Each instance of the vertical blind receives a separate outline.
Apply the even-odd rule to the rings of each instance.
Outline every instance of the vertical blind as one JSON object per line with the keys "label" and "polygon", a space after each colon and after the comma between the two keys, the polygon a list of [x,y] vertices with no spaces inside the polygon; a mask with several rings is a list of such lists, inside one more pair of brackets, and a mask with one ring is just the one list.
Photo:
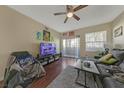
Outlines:
{"label": "vertical blind", "polygon": [[63,54],[64,56],[73,57],[79,57],[80,52],[79,54],[80,50],[80,37],[74,37],[76,38],[68,39],[63,39]]}

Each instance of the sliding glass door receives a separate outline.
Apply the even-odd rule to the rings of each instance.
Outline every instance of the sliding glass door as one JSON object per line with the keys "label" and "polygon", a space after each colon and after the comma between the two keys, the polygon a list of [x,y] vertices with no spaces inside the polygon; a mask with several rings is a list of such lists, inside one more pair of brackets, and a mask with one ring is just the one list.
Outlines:
{"label": "sliding glass door", "polygon": [[74,37],[76,38],[67,39],[63,39],[63,56],[70,57],[79,57],[80,53],[80,37]]}

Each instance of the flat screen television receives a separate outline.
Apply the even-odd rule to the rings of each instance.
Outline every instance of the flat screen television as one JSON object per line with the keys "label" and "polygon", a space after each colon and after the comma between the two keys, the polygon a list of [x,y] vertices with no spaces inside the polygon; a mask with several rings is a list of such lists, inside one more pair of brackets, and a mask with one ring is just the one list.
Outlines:
{"label": "flat screen television", "polygon": [[53,43],[40,43],[40,55],[43,56],[52,55],[56,54],[56,45]]}

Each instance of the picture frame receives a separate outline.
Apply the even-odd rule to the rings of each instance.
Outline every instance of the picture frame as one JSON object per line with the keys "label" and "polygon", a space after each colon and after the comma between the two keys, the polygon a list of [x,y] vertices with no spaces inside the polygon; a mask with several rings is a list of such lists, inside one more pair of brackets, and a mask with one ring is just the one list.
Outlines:
{"label": "picture frame", "polygon": [[38,40],[42,40],[42,36],[43,38],[42,33],[43,32],[38,31],[37,33],[36,31],[36,39]]}
{"label": "picture frame", "polygon": [[50,41],[50,32],[45,30],[43,30],[43,41]]}
{"label": "picture frame", "polygon": [[114,30],[114,36],[115,38],[123,35],[123,27],[121,26],[119,27],[118,28]]}

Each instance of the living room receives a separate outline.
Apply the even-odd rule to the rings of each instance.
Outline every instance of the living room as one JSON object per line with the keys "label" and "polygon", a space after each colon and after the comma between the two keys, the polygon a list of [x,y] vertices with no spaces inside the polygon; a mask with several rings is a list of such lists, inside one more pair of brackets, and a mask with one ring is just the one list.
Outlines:
{"label": "living room", "polygon": [[[98,76],[96,76],[96,79],[99,79],[97,83],[99,83],[98,86],[94,86],[94,80],[88,81],[90,80],[82,80],[89,77],[83,77],[85,71],[79,73],[83,73],[82,77],[78,76],[76,71],[80,70],[71,69],[80,61],[85,59],[95,58],[92,60],[103,60],[99,59],[110,53],[114,49],[114,51],[121,51],[120,55],[124,55],[124,43],[123,41],[124,37],[124,33],[123,29],[124,25],[124,5],[99,5],[101,6],[93,5],[82,5],[78,6],[60,5],[45,5],[47,6],[39,5],[22,5],[24,6],[16,5],[17,6],[11,5],[6,6],[0,6],[0,10],[1,14],[0,19],[0,35],[1,49],[0,56],[1,60],[0,65],[0,82],[1,87],[23,87],[23,85],[26,87],[43,87],[42,83],[44,82],[45,87],[51,88],[55,88],[60,87],[60,88],[87,87],[90,83],[94,87],[111,87],[104,84],[100,81],[105,81],[107,80]],[[11,56],[15,56],[14,52],[19,52],[27,51],[36,59],[41,63],[42,67],[35,68],[35,73],[38,70],[42,70],[43,76],[37,79],[32,81],[31,83],[27,85],[27,82],[23,84],[17,85],[13,83],[13,78],[10,79],[9,76],[6,76],[5,72],[9,74],[11,72],[6,72],[6,69],[8,69],[8,65],[12,67],[8,60]],[[71,17],[76,14],[79,18],[70,18],[68,17],[67,21],[65,15],[58,16],[54,13],[62,12],[66,11],[67,8],[72,9],[73,6],[73,11],[77,11]],[[46,53],[41,51],[45,51],[44,47],[50,47],[52,52]],[[119,81],[119,86],[111,86],[114,87],[124,87],[123,83]],[[118,62],[118,58],[114,63],[109,63],[109,67]],[[79,79],[79,82],[75,83],[76,75]],[[107,65],[108,67],[108,63],[103,63],[103,65]],[[50,79],[51,74],[54,74],[52,78]],[[15,77],[14,81],[19,81]],[[77,7],[82,7],[76,10]],[[100,75],[102,73],[98,70]],[[90,73],[97,73],[90,71]],[[87,74],[91,77],[93,75]],[[83,82],[83,85],[77,83],[81,83]],[[105,55],[104,52],[108,52]],[[50,81],[47,84],[46,81]],[[107,51],[104,49],[109,49]],[[89,83],[86,85],[84,83]],[[90,65],[92,65],[93,61]],[[72,78],[72,82],[70,78]],[[53,52],[52,50],[53,47]],[[15,62],[17,61],[12,61]],[[95,68],[96,70],[96,65]]]}

